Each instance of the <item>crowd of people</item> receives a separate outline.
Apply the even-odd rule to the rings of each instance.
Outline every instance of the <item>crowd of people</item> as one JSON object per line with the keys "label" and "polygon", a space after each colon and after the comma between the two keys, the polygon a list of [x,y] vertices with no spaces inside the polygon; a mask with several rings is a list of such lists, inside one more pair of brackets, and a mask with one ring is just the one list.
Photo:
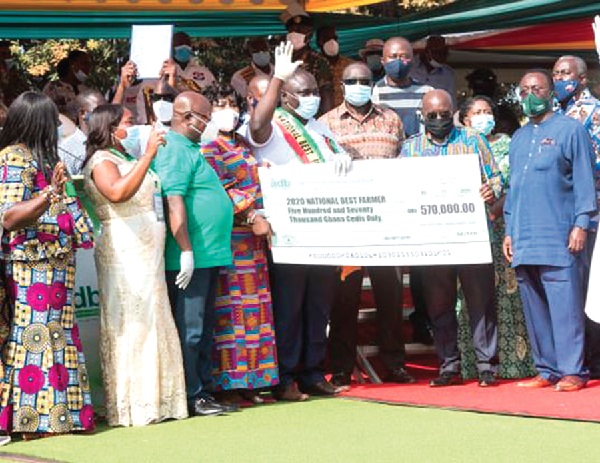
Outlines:
{"label": "crowd of people", "polygon": [[[515,378],[523,388],[553,387],[558,391],[578,391],[600,374],[600,296],[593,282],[600,264],[591,258],[598,224],[597,202],[600,197],[600,102],[589,92],[586,63],[577,56],[559,56],[552,70],[536,69],[524,73],[517,88],[524,120],[496,102],[496,75],[481,68],[468,75],[472,95],[458,108],[453,70],[447,65],[448,49],[442,36],[429,37],[426,49],[416,55],[410,42],[402,37],[369,40],[359,52],[360,62],[341,56],[335,26],[321,27],[315,36],[320,53],[309,45],[314,31],[312,18],[295,3],[282,14],[288,37],[272,51],[263,37],[246,42],[251,64],[237,71],[229,82],[218,82],[211,71],[193,59],[192,39],[180,31],[173,36],[172,59],[165,61],[158,80],[139,80],[134,62],[126,62],[111,96],[84,85],[94,67],[85,51],[76,50],[58,64],[58,77],[41,91],[3,92],[7,107],[0,134],[0,222],[2,226],[0,288],[0,429],[28,437],[94,430],[94,415],[83,349],[74,312],[75,253],[94,246],[100,298],[100,354],[109,426],[140,426],[165,420],[236,412],[243,406],[274,401],[306,401],[311,395],[333,396],[350,389],[356,360],[357,320],[364,275],[369,274],[377,312],[377,341],[387,381],[402,384],[417,382],[405,366],[401,271],[394,266],[342,267],[274,263],[269,248],[273,231],[263,208],[258,167],[302,163],[330,163],[332,175],[345,173],[361,160],[473,154],[480,158],[481,196],[488,214],[493,263],[410,267],[410,287],[415,310],[410,319],[414,341],[433,343],[440,362],[439,375],[428,383],[431,388],[460,384],[464,378],[476,378],[480,387],[495,387],[499,378]],[[6,56],[1,64],[3,77],[10,76]],[[600,17],[594,28],[600,49]]]}

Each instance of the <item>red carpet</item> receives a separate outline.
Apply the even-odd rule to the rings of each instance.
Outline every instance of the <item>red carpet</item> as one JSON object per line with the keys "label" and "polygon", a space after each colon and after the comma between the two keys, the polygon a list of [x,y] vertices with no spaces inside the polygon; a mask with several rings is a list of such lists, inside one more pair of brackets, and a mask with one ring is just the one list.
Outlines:
{"label": "red carpet", "polygon": [[351,391],[343,394],[344,397],[378,402],[479,412],[600,422],[600,380],[591,380],[585,389],[577,392],[556,392],[552,388],[534,389],[525,389],[516,386],[517,380],[502,380],[497,387],[483,388],[478,386],[477,381],[470,380],[461,385],[438,388],[428,387],[429,380],[437,375],[437,368],[432,366],[431,355],[421,358],[412,358],[413,363],[406,364],[408,371],[419,379],[417,383],[408,385],[396,384],[353,384]]}

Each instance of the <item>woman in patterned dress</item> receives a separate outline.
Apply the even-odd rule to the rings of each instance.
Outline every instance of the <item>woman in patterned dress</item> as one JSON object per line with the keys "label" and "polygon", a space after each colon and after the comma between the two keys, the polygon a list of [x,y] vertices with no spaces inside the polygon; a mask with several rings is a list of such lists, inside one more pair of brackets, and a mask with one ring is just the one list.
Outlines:
{"label": "woman in patterned dress", "polygon": [[10,333],[2,347],[3,375],[0,379],[0,428],[27,436],[93,430],[94,422],[87,371],[74,312],[75,254],[77,248],[92,247],[91,225],[77,198],[65,195],[66,168],[57,156],[58,112],[53,102],[43,94],[36,92],[25,92],[15,100],[9,109],[7,119],[0,136],[0,203],[4,233],[1,243],[3,260],[2,270],[10,313]]}
{"label": "woman in patterned dress", "polygon": [[217,391],[236,391],[224,400],[239,401],[242,397],[258,404],[264,400],[257,394],[258,390],[276,385],[278,381],[278,373],[272,310],[264,237],[270,233],[270,226],[264,217],[256,212],[263,207],[256,161],[247,145],[235,131],[238,124],[240,107],[243,101],[229,85],[217,88],[211,88],[207,94],[213,105],[212,122],[219,131],[217,139],[201,147],[202,154],[215,170],[234,205],[234,225],[232,237],[233,265],[221,269],[217,288],[215,329],[213,354],[214,360],[214,375]]}
{"label": "woman in patterned dress", "polygon": [[[499,363],[497,373],[500,378],[519,378],[536,375],[531,356],[530,349],[515,272],[506,261],[502,252],[502,244],[504,237],[505,227],[502,208],[505,200],[501,198],[489,212],[492,220],[491,245],[496,277],[495,301],[498,320],[498,357]],[[502,173],[503,179],[503,189],[509,186],[509,150],[510,138],[507,134],[493,133],[495,105],[487,96],[476,96],[466,101],[461,108],[459,118],[464,125],[478,130],[485,136],[490,144],[494,158]],[[459,344],[462,354],[462,373],[465,378],[472,378],[477,376],[475,355],[472,344],[467,310],[462,310],[465,302],[461,294],[458,305],[459,317]]]}
{"label": "woman in patterned dress", "polygon": [[97,239],[95,255],[100,297],[100,349],[104,387],[106,394],[107,419],[110,426],[141,426],[171,418],[182,419],[188,416],[181,348],[168,297],[164,269],[165,226],[160,181],[150,167],[160,144],[164,143],[163,133],[155,130],[151,133],[144,154],[137,160],[130,153],[140,141],[132,135],[138,132],[128,130],[133,124],[131,111],[117,105],[101,105],[90,115],[86,162],[84,164],[85,188],[101,222],[101,231]]}

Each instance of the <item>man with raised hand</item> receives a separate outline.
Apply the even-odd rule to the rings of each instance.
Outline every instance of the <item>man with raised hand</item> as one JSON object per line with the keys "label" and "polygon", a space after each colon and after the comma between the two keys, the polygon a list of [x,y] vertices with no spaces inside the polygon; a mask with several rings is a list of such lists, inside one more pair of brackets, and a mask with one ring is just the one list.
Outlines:
{"label": "man with raised hand", "polygon": [[[325,379],[322,363],[325,357],[327,340],[326,331],[334,295],[335,279],[335,268],[328,266],[304,265],[271,263],[270,268],[271,284],[280,376],[280,384],[274,395],[281,400],[301,401],[307,399],[309,394],[331,396],[341,391]],[[344,170],[348,168],[349,158],[338,146],[328,128],[314,119],[320,104],[319,88],[314,77],[303,69],[297,67],[302,63],[292,61],[293,45],[289,42],[280,44],[275,51],[275,70],[266,92],[252,113],[247,137],[259,162],[276,165],[329,162],[334,161],[337,168]],[[276,107],[281,99],[281,108]]]}

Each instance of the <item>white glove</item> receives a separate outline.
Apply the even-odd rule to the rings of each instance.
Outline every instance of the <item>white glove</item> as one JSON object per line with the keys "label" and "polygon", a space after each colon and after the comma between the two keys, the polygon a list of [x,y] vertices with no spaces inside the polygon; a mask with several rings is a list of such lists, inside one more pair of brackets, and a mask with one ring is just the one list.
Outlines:
{"label": "white glove", "polygon": [[289,42],[282,42],[276,47],[274,55],[274,77],[279,79],[284,82],[292,76],[296,70],[302,63],[302,61],[292,61],[293,48],[292,43],[288,41]]}
{"label": "white glove", "polygon": [[335,155],[334,159],[334,170],[335,174],[339,176],[348,174],[347,173],[351,170],[352,166],[352,159],[348,154],[344,153]]}
{"label": "white glove", "polygon": [[193,274],[194,268],[194,260],[193,251],[182,251],[180,258],[180,265],[181,269],[179,273],[176,278],[175,283],[180,289],[185,290],[189,284]]}
{"label": "white glove", "polygon": [[592,27],[594,34],[596,50],[598,55],[599,61],[600,59],[600,15],[596,15],[592,24]]}

